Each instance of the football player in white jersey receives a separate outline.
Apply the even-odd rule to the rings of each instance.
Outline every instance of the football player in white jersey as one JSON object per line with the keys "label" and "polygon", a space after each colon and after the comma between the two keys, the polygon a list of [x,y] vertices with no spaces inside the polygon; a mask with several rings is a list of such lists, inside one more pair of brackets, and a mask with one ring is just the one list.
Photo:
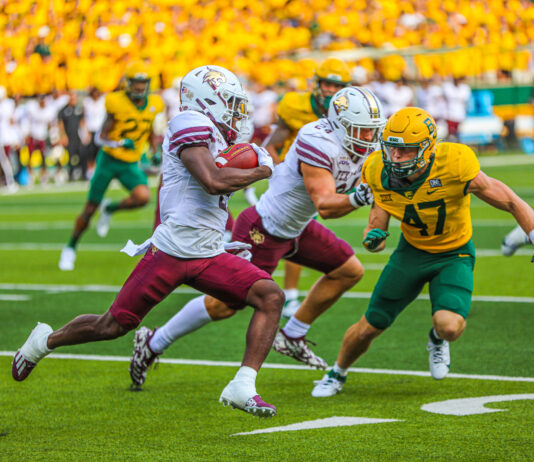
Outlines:
{"label": "football player in white jersey", "polygon": [[[284,300],[283,293],[268,274],[241,257],[225,252],[223,236],[227,215],[226,205],[230,194],[258,180],[270,177],[273,170],[272,160],[266,151],[258,148],[259,166],[253,169],[217,168],[214,159],[235,140],[246,117],[246,97],[240,82],[233,73],[219,66],[203,66],[193,70],[184,77],[181,88],[182,111],[170,123],[163,145],[163,184],[160,192],[161,222],[150,239],[140,246],[129,243],[123,250],[130,255],[145,254],[123,286],[109,310],[103,315],[81,315],[55,332],[46,324],[39,323],[13,359],[12,376],[19,381],[24,380],[41,359],[59,346],[114,339],[137,327],[150,310],[182,283],[223,300],[229,306],[252,305],[255,310],[248,327],[246,348],[242,364],[235,377],[223,390],[219,401],[255,415],[268,417],[276,414],[276,407],[264,402],[256,392],[255,381],[257,373],[269,351],[276,333]],[[145,328],[136,332],[134,358],[130,372],[134,379],[157,355],[148,347],[152,332]]]}
{"label": "football player in white jersey", "polygon": [[[375,149],[378,138],[386,122],[379,101],[371,91],[355,87],[347,87],[334,94],[330,104],[328,117],[305,125],[299,132],[283,163],[277,165],[268,189],[256,205],[243,211],[236,221],[233,231],[234,240],[251,244],[251,262],[272,275],[281,257],[324,273],[314,285],[298,310],[277,335],[273,346],[275,350],[318,369],[325,369],[328,364],[309,349],[305,337],[312,323],[344,293],[360,280],[365,270],[350,246],[313,218],[317,212],[324,218],[338,218],[372,202],[373,198],[366,184],[359,184],[361,168],[366,157]],[[235,311],[221,301],[209,296],[201,296],[190,301],[170,320],[162,327],[151,333],[150,346],[152,351],[161,352],[177,339],[210,322],[231,316]],[[140,385],[146,380],[146,369],[133,381]]]}

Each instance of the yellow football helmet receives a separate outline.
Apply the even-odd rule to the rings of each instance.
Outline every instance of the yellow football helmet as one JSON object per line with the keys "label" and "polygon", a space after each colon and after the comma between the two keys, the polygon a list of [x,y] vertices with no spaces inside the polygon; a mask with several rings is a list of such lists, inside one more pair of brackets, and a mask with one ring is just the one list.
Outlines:
{"label": "yellow football helmet", "polygon": [[339,86],[334,92],[344,87],[350,85],[350,71],[347,65],[341,60],[334,58],[329,58],[324,61],[317,69],[315,73],[316,87],[313,93],[316,100],[327,110],[333,95],[324,95],[319,84],[323,81],[335,84]]}
{"label": "yellow football helmet", "polygon": [[[141,61],[134,61],[126,67],[124,76],[125,80],[125,90],[129,97],[135,100],[140,100],[145,98],[148,94],[151,79],[148,72],[147,65]],[[134,88],[135,83],[139,87],[138,82],[144,83],[144,89]]]}
{"label": "yellow football helmet", "polygon": [[[396,112],[388,119],[383,132],[380,138],[384,167],[388,175],[392,175],[398,178],[404,178],[409,176],[425,167],[430,157],[434,150],[437,140],[437,130],[435,122],[431,115],[423,109],[415,107],[406,107]],[[402,148],[417,148],[417,155],[412,159],[404,161],[392,161],[391,147]]]}

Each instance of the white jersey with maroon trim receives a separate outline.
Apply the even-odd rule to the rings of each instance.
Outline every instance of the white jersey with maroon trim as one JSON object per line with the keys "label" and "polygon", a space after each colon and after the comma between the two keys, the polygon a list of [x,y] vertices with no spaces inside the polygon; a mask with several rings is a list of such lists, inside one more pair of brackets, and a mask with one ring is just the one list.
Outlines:
{"label": "white jersey with maroon trim", "polygon": [[228,147],[219,130],[207,116],[195,111],[183,111],[171,120],[163,144],[162,185],[159,195],[161,223],[154,232],[153,241],[154,245],[166,253],[182,258],[205,258],[214,256],[224,252],[222,239],[228,215],[227,208],[228,195],[209,195],[184,165],[180,158],[181,151],[185,148],[193,146],[207,146],[214,159],[223,150]]}
{"label": "white jersey with maroon trim", "polygon": [[300,164],[304,163],[328,170],[334,178],[337,192],[344,193],[352,189],[360,177],[364,159],[353,162],[336,137],[327,119],[320,119],[302,127],[283,162],[276,166],[273,176],[270,181],[268,190],[262,195],[256,207],[258,213],[261,217],[264,228],[272,235],[283,238],[289,239],[297,237],[317,212],[314,204],[307,192],[300,170]]}

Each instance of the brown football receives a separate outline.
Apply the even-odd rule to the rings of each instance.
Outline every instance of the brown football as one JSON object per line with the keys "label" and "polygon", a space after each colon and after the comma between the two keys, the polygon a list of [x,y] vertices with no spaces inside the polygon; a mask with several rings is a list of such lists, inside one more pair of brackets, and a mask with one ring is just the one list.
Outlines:
{"label": "brown football", "polygon": [[215,160],[216,165],[220,168],[227,167],[242,169],[250,169],[258,166],[258,158],[256,153],[251,145],[247,143],[240,143],[231,146],[219,153]]}

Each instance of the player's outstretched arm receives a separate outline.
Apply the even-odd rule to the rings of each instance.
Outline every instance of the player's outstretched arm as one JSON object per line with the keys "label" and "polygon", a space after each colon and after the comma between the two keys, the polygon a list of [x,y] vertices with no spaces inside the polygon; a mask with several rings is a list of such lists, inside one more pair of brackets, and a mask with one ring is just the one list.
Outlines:
{"label": "player's outstretched arm", "polygon": [[323,168],[310,165],[302,162],[300,166],[305,187],[321,218],[326,219],[342,217],[355,210],[355,207],[351,201],[349,195],[336,193],[336,186],[334,178],[331,172]]}
{"label": "player's outstretched arm", "polygon": [[494,207],[511,213],[521,227],[529,236],[531,242],[534,242],[534,210],[508,186],[502,182],[485,174],[481,170],[471,182],[466,192],[475,194],[479,198]]}
{"label": "player's outstretched arm", "polygon": [[364,231],[364,236],[363,244],[366,249],[371,252],[381,252],[385,247],[385,241],[389,234],[388,229],[390,217],[390,214],[373,203],[370,213],[368,224]]}
{"label": "player's outstretched arm", "polygon": [[209,194],[217,195],[230,193],[243,188],[261,179],[269,178],[273,172],[268,166],[264,165],[250,169],[224,168],[218,168],[208,148],[201,146],[193,146],[181,150],[180,157],[185,166]]}

